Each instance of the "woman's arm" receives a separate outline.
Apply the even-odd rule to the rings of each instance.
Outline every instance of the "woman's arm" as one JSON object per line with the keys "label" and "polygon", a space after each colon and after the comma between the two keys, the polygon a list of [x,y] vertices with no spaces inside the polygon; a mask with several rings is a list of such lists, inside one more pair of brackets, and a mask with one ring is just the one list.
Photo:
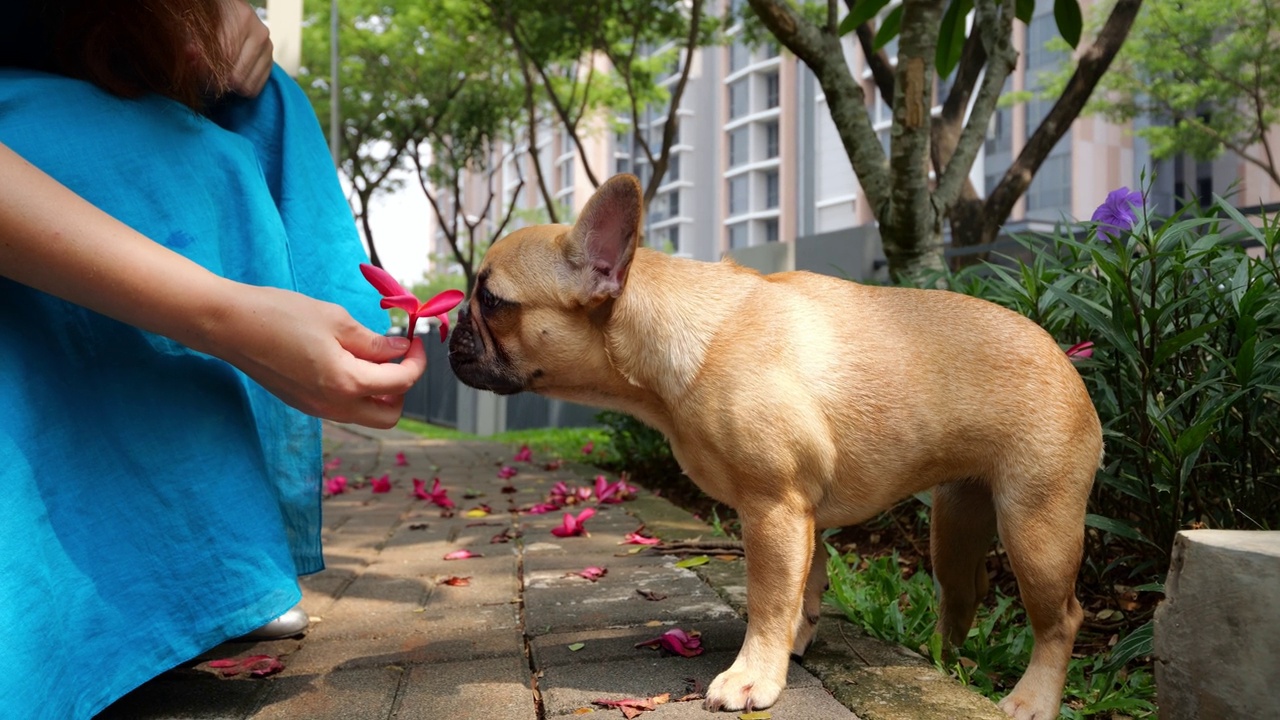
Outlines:
{"label": "woman's arm", "polygon": [[[405,356],[407,342],[368,331],[340,307],[285,290],[246,285],[223,278],[138,233],[104,213],[0,143],[0,247],[0,275],[135,326],[165,336],[231,363],[289,404],[312,415],[377,427],[392,427],[400,415],[404,395],[425,369],[425,354],[418,340]],[[389,362],[404,355],[402,363]]]}

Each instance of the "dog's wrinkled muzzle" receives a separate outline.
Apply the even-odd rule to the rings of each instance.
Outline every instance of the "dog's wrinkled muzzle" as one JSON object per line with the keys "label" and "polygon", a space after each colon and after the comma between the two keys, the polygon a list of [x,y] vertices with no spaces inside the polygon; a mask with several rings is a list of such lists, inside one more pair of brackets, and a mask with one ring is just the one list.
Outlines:
{"label": "dog's wrinkled muzzle", "polygon": [[504,395],[519,393],[525,390],[525,383],[514,377],[512,371],[499,360],[496,353],[487,351],[473,320],[469,307],[464,307],[459,312],[457,326],[450,337],[449,358],[451,368],[458,379],[468,386]]}

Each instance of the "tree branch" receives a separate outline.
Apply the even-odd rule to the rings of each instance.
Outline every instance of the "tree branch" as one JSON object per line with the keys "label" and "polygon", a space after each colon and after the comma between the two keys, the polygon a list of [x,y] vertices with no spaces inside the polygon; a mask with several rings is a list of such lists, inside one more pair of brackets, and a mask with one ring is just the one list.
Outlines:
{"label": "tree branch", "polygon": [[822,30],[807,21],[785,0],[749,0],[750,5],[773,35],[812,70],[824,92],[831,116],[861,186],[877,218],[887,217],[890,200],[890,179],[886,157],[874,130],[865,103],[865,95],[859,83],[854,80],[844,57],[843,48],[837,35]]}
{"label": "tree branch", "polygon": [[645,207],[651,202],[667,171],[670,159],[670,153],[679,125],[679,107],[691,72],[693,56],[698,44],[703,4],[703,0],[692,0],[689,33],[686,39],[686,52],[681,74],[674,91],[670,95],[667,118],[663,130],[662,148],[658,160],[651,165],[652,172],[644,194]]}
{"label": "tree branch", "polygon": [[1063,93],[1033,134],[985,203],[982,241],[993,241],[1018,199],[1025,193],[1038,169],[1084,107],[1098,82],[1113,60],[1130,31],[1143,0],[1118,0],[1095,41],[1083,54]]}

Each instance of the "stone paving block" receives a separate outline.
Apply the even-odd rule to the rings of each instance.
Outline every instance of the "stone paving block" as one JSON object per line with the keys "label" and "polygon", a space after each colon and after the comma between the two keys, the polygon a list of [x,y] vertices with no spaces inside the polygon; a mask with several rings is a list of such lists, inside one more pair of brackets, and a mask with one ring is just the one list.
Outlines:
{"label": "stone paving block", "polygon": [[[849,711],[822,688],[789,688],[784,690],[777,703],[768,709],[773,720],[858,720]],[[710,712],[703,709],[700,700],[683,702],[670,701],[642,714],[640,720],[735,720],[742,712]],[[618,710],[604,710],[604,719],[612,720],[623,717]],[[602,711],[597,705],[597,713]]]}
{"label": "stone paving block", "polygon": [[[555,571],[526,574],[525,605],[527,634],[534,635],[583,629],[636,626],[651,622],[701,621],[736,618],[737,614],[691,572],[673,567],[650,566],[612,569],[605,578],[592,585],[575,578],[558,577]],[[667,594],[667,598],[657,602],[644,599],[636,590],[644,588]]]}
{"label": "stone paving block", "polygon": [[517,656],[466,662],[452,662],[412,668],[403,689],[396,715],[397,720],[437,720],[442,717],[451,720],[536,720],[537,715],[528,666],[522,662],[523,658]]}
{"label": "stone paving block", "polygon": [[[737,652],[745,636],[746,624],[740,620],[670,624],[624,628],[591,629],[543,635],[531,639],[531,648],[536,665],[541,668],[578,664],[592,664],[611,661],[648,659],[661,655],[661,651],[650,648],[637,648],[635,644],[650,640],[675,627],[687,631],[699,631],[702,645],[706,652]],[[581,642],[582,647],[575,651],[569,647]]]}
{"label": "stone paving block", "polygon": [[283,660],[286,666],[285,674],[320,674],[341,670],[394,666],[425,665],[495,657],[524,657],[524,639],[517,627],[504,630],[480,631],[455,637],[439,637],[429,631],[415,634],[397,634],[375,638],[318,640],[310,639]]}
{"label": "stone paving block", "polygon": [[[669,692],[675,697],[682,696],[695,687],[703,691],[717,675],[729,667],[736,657],[736,653],[707,653],[690,658],[654,655],[631,660],[559,666],[545,669],[539,682],[547,716],[570,714],[582,707],[590,706],[594,699],[642,698]],[[792,661],[788,667],[787,689],[820,688],[817,680]],[[723,718],[734,716],[719,714],[713,716]]]}
{"label": "stone paving block", "polygon": [[390,717],[396,695],[405,671],[398,667],[389,667],[340,671],[322,675],[300,675],[280,676],[269,679],[270,691],[261,707],[251,716],[252,720],[296,720],[301,717],[310,720],[376,720]]}
{"label": "stone paving block", "polygon": [[165,673],[136,689],[97,715],[95,720],[239,720],[246,717],[260,704],[268,689],[268,683],[261,680],[256,681],[223,679],[211,673],[187,668],[179,668]]}

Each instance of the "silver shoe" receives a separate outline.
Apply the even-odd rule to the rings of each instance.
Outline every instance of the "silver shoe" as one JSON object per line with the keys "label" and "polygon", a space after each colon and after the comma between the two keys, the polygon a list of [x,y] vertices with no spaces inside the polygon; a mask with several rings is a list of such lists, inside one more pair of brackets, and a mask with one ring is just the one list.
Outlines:
{"label": "silver shoe", "polygon": [[304,634],[309,625],[309,616],[299,605],[295,606],[277,618],[237,639],[254,641],[282,639]]}

